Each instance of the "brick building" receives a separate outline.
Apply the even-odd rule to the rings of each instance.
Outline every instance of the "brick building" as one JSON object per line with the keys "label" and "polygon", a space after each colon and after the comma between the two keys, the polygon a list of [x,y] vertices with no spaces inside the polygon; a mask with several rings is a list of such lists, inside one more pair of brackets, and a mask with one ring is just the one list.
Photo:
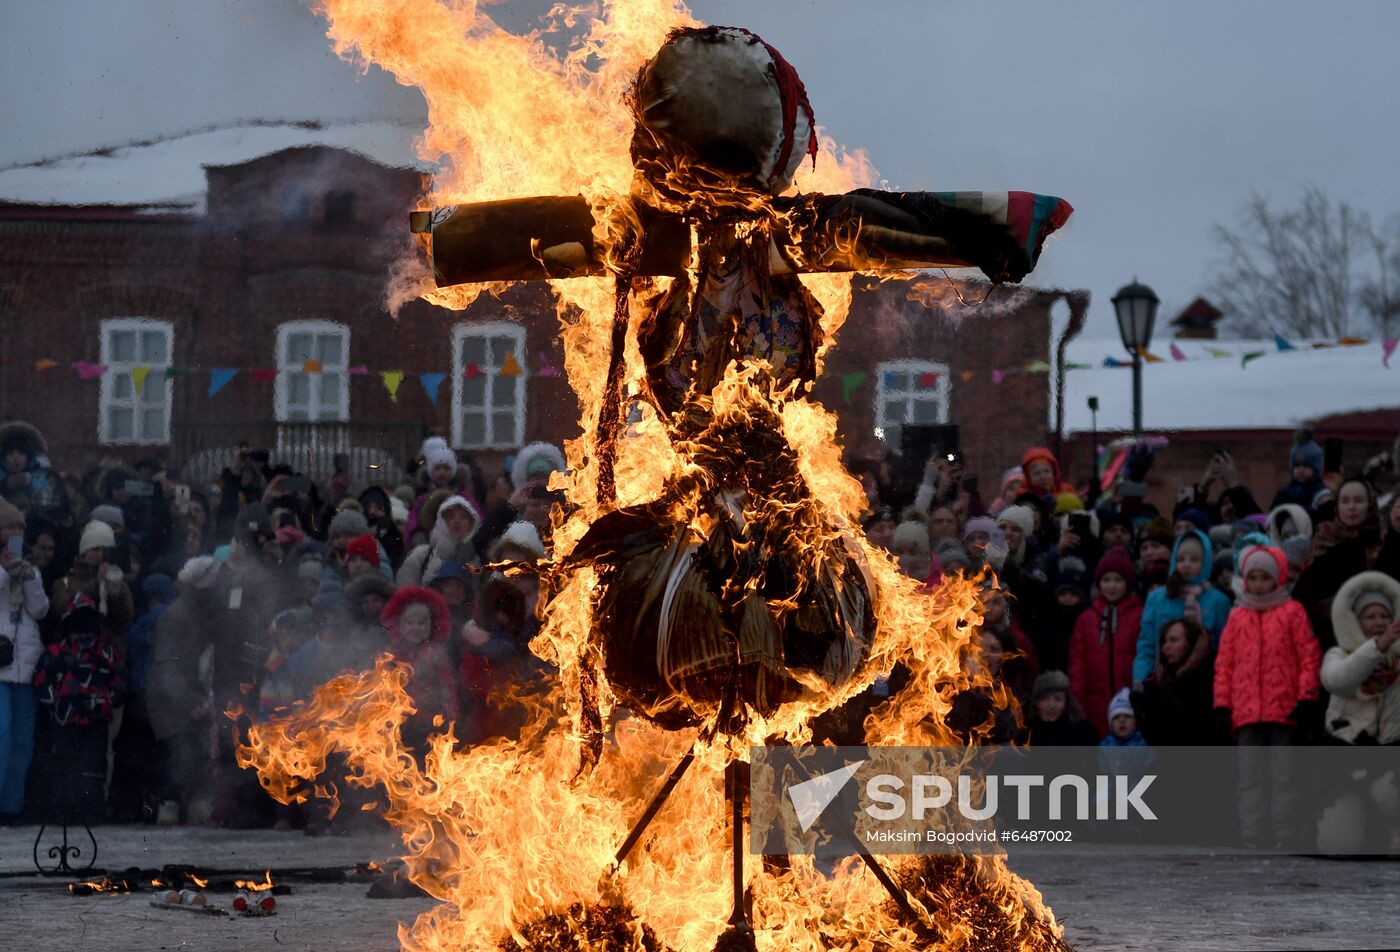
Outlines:
{"label": "brick building", "polygon": [[[456,313],[416,300],[391,317],[383,302],[391,266],[409,242],[405,217],[422,192],[426,170],[395,167],[334,145],[308,142],[233,164],[203,163],[203,190],[192,199],[68,205],[39,200],[0,202],[0,416],[28,419],[44,431],[57,464],[72,470],[106,456],[157,457],[196,480],[210,477],[239,439],[269,447],[309,472],[322,476],[334,452],[351,452],[358,466],[396,470],[428,432],[441,433],[494,468],[514,449],[533,440],[559,441],[577,434],[577,407],[563,375],[556,317],[544,287],[520,287]],[[995,314],[960,317],[919,303],[906,283],[857,280],[850,317],[829,356],[817,396],[840,413],[842,438],[853,454],[870,455],[879,449],[879,434],[897,447],[900,425],[958,423],[971,467],[989,484],[1046,432],[1048,390],[1044,374],[1018,374],[994,385],[991,371],[1048,359],[1052,294],[1029,291]],[[239,371],[211,397],[211,373],[217,369]],[[71,368],[76,361],[107,368],[87,381]],[[393,399],[380,371],[404,372]],[[841,381],[856,372],[867,376],[846,398]],[[443,374],[434,400],[422,373]],[[17,197],[0,174],[0,197]]]}

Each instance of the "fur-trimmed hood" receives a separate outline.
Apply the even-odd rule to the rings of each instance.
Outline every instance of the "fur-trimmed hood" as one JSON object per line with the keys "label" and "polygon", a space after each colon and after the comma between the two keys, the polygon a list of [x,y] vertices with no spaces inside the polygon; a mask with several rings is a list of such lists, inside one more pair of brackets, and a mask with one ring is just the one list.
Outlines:
{"label": "fur-trimmed hood", "polygon": [[555,469],[562,472],[567,470],[567,464],[564,455],[557,446],[547,442],[535,442],[525,446],[516,455],[512,468],[511,476],[514,486],[518,488],[526,483],[529,464],[537,458],[544,457],[552,463]]}
{"label": "fur-trimmed hood", "polygon": [[[1367,571],[1355,575],[1342,585],[1332,603],[1331,616],[1337,645],[1348,653],[1356,651],[1367,639],[1361,628],[1359,618],[1354,606],[1359,598],[1368,593],[1378,593],[1386,597],[1391,604],[1393,613],[1400,615],[1400,582],[1381,572]],[[1392,659],[1400,657],[1400,641],[1387,652]]]}
{"label": "fur-trimmed hood", "polygon": [[47,454],[47,444],[39,430],[30,423],[20,420],[11,420],[0,426],[0,451],[12,442],[21,442],[32,461]]}
{"label": "fur-trimmed hood", "polygon": [[[453,555],[458,546],[470,543],[471,537],[481,525],[481,515],[470,499],[460,495],[453,495],[444,500],[438,508],[436,517],[429,537],[433,552],[445,560]],[[464,508],[472,518],[472,527],[464,538],[459,540],[452,537],[446,521],[440,516],[444,510],[450,508]]]}
{"label": "fur-trimmed hood", "polygon": [[396,590],[381,614],[380,621],[395,641],[400,638],[399,623],[403,614],[411,604],[422,602],[428,606],[432,620],[429,642],[445,642],[451,631],[450,610],[446,602],[438,592],[430,588],[418,586],[403,586]]}
{"label": "fur-trimmed hood", "polygon": [[1276,506],[1268,515],[1266,524],[1268,533],[1275,547],[1281,547],[1285,541],[1281,526],[1284,519],[1290,520],[1304,538],[1311,540],[1313,533],[1313,522],[1307,511],[1300,505],[1289,503]]}

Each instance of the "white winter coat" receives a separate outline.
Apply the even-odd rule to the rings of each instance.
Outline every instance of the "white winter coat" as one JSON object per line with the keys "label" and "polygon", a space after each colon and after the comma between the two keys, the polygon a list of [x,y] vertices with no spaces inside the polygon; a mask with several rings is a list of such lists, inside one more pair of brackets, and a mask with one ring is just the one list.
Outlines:
{"label": "white winter coat", "polygon": [[1375,640],[1364,635],[1353,606],[1357,597],[1367,591],[1378,590],[1387,596],[1393,606],[1400,607],[1400,583],[1385,574],[1373,571],[1357,574],[1344,584],[1333,601],[1332,620],[1337,642],[1324,656],[1320,675],[1323,686],[1332,694],[1325,722],[1332,736],[1353,744],[1365,733],[1383,745],[1400,741],[1400,666],[1400,641],[1383,654],[1378,650]]}
{"label": "white winter coat", "polygon": [[48,613],[49,601],[45,593],[40,573],[31,567],[27,571],[28,578],[16,579],[7,572],[0,572],[0,634],[14,641],[14,663],[0,669],[0,683],[31,684],[38,661],[44,649],[38,623]]}

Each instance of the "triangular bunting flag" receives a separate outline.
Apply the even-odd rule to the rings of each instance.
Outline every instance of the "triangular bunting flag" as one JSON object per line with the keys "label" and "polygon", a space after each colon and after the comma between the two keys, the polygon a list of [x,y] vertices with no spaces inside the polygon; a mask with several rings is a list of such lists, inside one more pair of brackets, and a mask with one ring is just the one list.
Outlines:
{"label": "triangular bunting flag", "polygon": [[323,365],[320,360],[312,359],[308,359],[304,361],[302,370],[306,373],[319,373],[323,371]]}
{"label": "triangular bunting flag", "polygon": [[57,361],[50,359],[41,359],[36,361],[34,366],[36,371],[44,371],[57,366]]}
{"label": "triangular bunting flag", "polygon": [[199,368],[193,367],[167,366],[163,371],[164,379],[171,380],[178,376],[195,374],[199,372]]}
{"label": "triangular bunting flag", "polygon": [[446,375],[439,372],[425,372],[418,374],[420,382],[431,403],[436,405],[438,397],[439,389],[445,379]]}
{"label": "triangular bunting flag", "polygon": [[1230,351],[1218,348],[1210,347],[1205,347],[1206,351],[1214,358],[1228,358],[1234,356]]}
{"label": "triangular bunting flag", "polygon": [[[966,370],[961,372],[960,376],[963,382],[969,382],[975,378],[977,372],[970,370]],[[935,376],[935,383],[936,381],[936,374]]]}
{"label": "triangular bunting flag", "polygon": [[1175,361],[1185,361],[1189,358],[1174,341],[1170,346],[1170,354]]}
{"label": "triangular bunting flag", "polygon": [[464,374],[467,379],[473,379],[483,374],[482,369],[477,365],[473,363],[469,363],[465,369]]}
{"label": "triangular bunting flag", "polygon": [[867,376],[865,372],[856,371],[846,373],[841,376],[841,385],[842,395],[846,403],[849,405],[853,394],[864,382]]}
{"label": "triangular bunting flag", "polygon": [[1398,344],[1400,344],[1400,339],[1391,339],[1383,341],[1383,363],[1388,369],[1390,364],[1390,360]]}
{"label": "triangular bunting flag", "polygon": [[210,371],[211,376],[207,395],[211,398],[232,380],[238,373],[238,369],[228,368],[215,368]]}
{"label": "triangular bunting flag", "polygon": [[1065,370],[1078,370],[1093,369],[1092,365],[1072,362],[1065,363]]}
{"label": "triangular bunting flag", "polygon": [[1045,373],[1051,371],[1051,366],[1046,362],[1042,360],[1031,361],[1024,370],[1029,373]]}
{"label": "triangular bunting flag", "polygon": [[514,352],[507,352],[503,360],[499,375],[508,377],[520,376],[523,372],[513,353]]}
{"label": "triangular bunting flag", "polygon": [[1362,346],[1371,342],[1367,339],[1354,337],[1342,337],[1337,342],[1338,345],[1347,347],[1356,346]]}
{"label": "triangular bunting flag", "polygon": [[[923,372],[920,377],[920,386],[924,389],[930,389],[936,386],[938,379],[938,374],[935,372]],[[887,387],[892,384],[887,374]]]}
{"label": "triangular bunting flag", "polygon": [[95,364],[84,361],[75,361],[71,365],[78,373],[80,379],[85,380],[90,380],[99,378],[107,371],[107,367],[99,364]]}
{"label": "triangular bunting flag", "polygon": [[1103,365],[1106,368],[1120,368],[1127,365],[1126,362],[1118,360],[1110,356],[1104,358]]}
{"label": "triangular bunting flag", "polygon": [[381,371],[380,376],[383,383],[390,396],[392,401],[397,402],[397,393],[405,375],[403,371],[399,370]]}
{"label": "triangular bunting flag", "polygon": [[1274,339],[1278,351],[1283,352],[1296,350],[1296,347],[1285,339],[1279,332],[1274,332]]}
{"label": "triangular bunting flag", "polygon": [[146,380],[150,372],[151,368],[142,366],[132,368],[131,374],[133,389],[134,393],[139,396],[143,391]]}
{"label": "triangular bunting flag", "polygon": [[884,376],[884,385],[886,389],[894,389],[896,385],[897,379],[895,372],[887,372]]}
{"label": "triangular bunting flag", "polygon": [[368,376],[370,372],[367,366],[358,366],[349,368],[347,372],[349,376]]}
{"label": "triangular bunting flag", "polygon": [[994,385],[1000,385],[1007,374],[1001,369],[994,369],[992,372],[992,381]]}
{"label": "triangular bunting flag", "polygon": [[1242,368],[1246,367],[1252,361],[1265,356],[1267,352],[1263,351],[1254,351],[1242,355],[1241,364]]}
{"label": "triangular bunting flag", "polygon": [[275,369],[254,368],[250,372],[253,379],[258,382],[268,382],[274,380],[278,375],[279,371]]}
{"label": "triangular bunting flag", "polygon": [[1166,362],[1162,358],[1149,352],[1144,348],[1140,348],[1139,353],[1146,362],[1150,364]]}
{"label": "triangular bunting flag", "polygon": [[559,376],[559,370],[549,363],[548,357],[545,351],[539,351],[538,353],[540,368],[536,374],[541,377],[555,377]]}

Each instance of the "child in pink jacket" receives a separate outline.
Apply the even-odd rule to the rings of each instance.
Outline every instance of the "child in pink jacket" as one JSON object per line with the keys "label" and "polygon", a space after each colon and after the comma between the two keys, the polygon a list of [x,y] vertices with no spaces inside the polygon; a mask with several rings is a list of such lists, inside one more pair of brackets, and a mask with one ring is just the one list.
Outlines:
{"label": "child in pink jacket", "polygon": [[1278,548],[1256,545],[1242,550],[1236,576],[1237,605],[1230,613],[1221,641],[1215,669],[1214,703],[1223,723],[1227,715],[1239,746],[1239,812],[1243,845],[1256,848],[1289,848],[1293,833],[1290,816],[1294,797],[1290,782],[1293,727],[1318,704],[1321,655],[1305,610],[1284,585],[1288,570],[1286,557]]}

